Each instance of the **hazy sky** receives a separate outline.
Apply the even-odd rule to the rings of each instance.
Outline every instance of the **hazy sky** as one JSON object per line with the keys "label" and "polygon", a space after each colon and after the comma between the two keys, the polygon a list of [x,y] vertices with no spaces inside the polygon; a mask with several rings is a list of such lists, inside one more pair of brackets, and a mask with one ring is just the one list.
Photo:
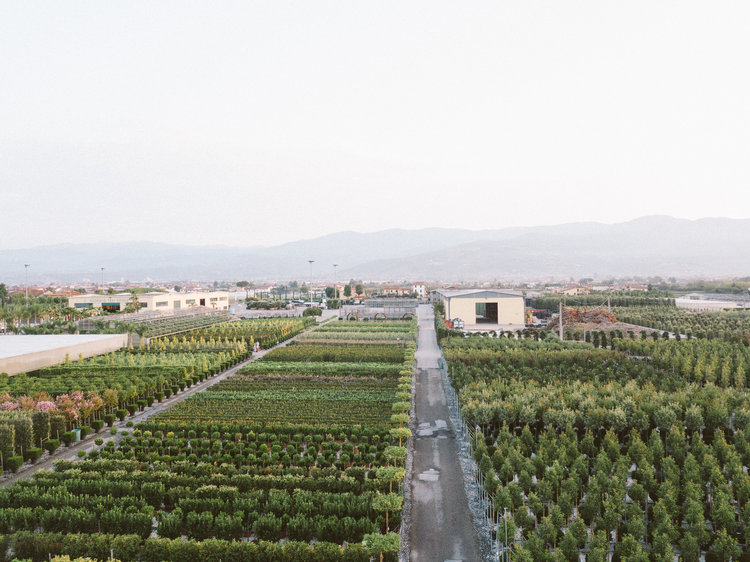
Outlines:
{"label": "hazy sky", "polygon": [[750,2],[650,0],[524,1],[230,2],[42,2],[2,0],[0,8],[0,250],[60,242],[142,240],[206,244],[267,245],[339,231],[436,226],[495,228],[589,220],[616,222],[652,213],[685,217],[750,217]]}

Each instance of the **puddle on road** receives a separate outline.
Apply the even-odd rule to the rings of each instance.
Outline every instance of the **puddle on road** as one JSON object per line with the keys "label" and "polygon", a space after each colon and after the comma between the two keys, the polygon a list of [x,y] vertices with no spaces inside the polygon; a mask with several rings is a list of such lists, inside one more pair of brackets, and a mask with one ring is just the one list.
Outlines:
{"label": "puddle on road", "polygon": [[[419,437],[432,437],[441,432],[450,432],[446,420],[439,419],[432,422],[423,422],[418,424],[417,435]],[[436,436],[443,439],[448,438],[444,433]]]}
{"label": "puddle on road", "polygon": [[441,472],[432,468],[419,474],[418,478],[420,481],[431,482],[437,482]]}

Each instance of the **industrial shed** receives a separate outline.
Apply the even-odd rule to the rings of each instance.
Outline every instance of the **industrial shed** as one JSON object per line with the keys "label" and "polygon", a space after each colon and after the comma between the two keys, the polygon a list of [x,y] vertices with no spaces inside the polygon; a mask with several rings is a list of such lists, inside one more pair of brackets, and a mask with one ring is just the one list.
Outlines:
{"label": "industrial shed", "polygon": [[488,289],[472,289],[456,290],[438,289],[432,292],[434,300],[438,300],[444,304],[446,318],[452,320],[458,318],[463,320],[466,329],[473,329],[492,330],[500,327],[509,328],[523,328],[525,323],[525,300],[523,295],[511,292]]}

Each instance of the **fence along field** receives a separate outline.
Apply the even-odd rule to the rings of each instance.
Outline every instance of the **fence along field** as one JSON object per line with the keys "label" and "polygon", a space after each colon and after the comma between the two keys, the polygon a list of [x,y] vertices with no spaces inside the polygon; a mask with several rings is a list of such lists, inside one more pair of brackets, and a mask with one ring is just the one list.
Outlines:
{"label": "fence along field", "polygon": [[[750,404],[742,371],[736,374],[746,355],[744,346],[723,342],[613,340],[615,350],[595,350],[591,345],[479,338],[446,338],[442,341],[452,383],[459,394],[462,414],[470,426],[478,426],[474,454],[501,519],[498,541],[510,546],[515,560],[577,560],[582,552],[591,560],[607,560],[610,554],[622,560],[673,560],[676,551],[684,560],[717,560],[740,559],[750,539],[750,479],[744,467],[750,465],[750,447],[746,435],[750,414]],[[685,367],[697,364],[699,356],[727,365],[726,375],[706,378]],[[618,348],[640,354],[629,356]]]}
{"label": "fence along field", "polygon": [[[328,371],[325,376],[302,371],[300,362],[290,361],[291,373],[275,367],[282,363],[269,359],[270,372],[236,375],[138,425],[130,435],[102,444],[81,462],[58,461],[55,472],[42,472],[34,478],[0,491],[0,534],[14,556],[45,560],[50,552],[107,559],[111,547],[116,558],[139,560],[369,560],[372,555],[392,558],[400,545],[397,533],[403,496],[399,493],[406,450],[402,442],[410,433],[407,428],[414,344],[396,343],[397,355],[381,346],[362,345],[360,355],[352,345],[345,351],[352,363],[324,363],[320,365],[365,365],[365,370]],[[377,368],[388,367],[388,376],[378,376]],[[376,360],[392,360],[398,355],[400,363],[381,363]],[[303,346],[328,348],[328,344],[310,344]]]}

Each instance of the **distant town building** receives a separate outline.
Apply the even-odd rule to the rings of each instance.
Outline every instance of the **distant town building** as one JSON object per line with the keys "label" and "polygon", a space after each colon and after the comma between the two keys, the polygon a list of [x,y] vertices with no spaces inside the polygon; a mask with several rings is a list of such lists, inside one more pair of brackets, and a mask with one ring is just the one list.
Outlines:
{"label": "distant town building", "polygon": [[[229,310],[229,294],[225,291],[209,292],[172,293],[154,292],[137,294],[138,307],[142,310],[168,312],[201,306],[221,310]],[[109,312],[121,312],[130,304],[134,302],[133,295],[128,292],[112,294],[87,294],[69,297],[68,302],[70,307],[81,309],[99,308]]]}
{"label": "distant town building", "polygon": [[586,286],[578,285],[565,285],[567,286],[557,288],[555,291],[556,293],[563,294],[568,296],[585,295],[590,293],[590,288]]}
{"label": "distant town building", "polygon": [[383,287],[382,294],[388,296],[408,296],[412,294],[412,287],[408,286],[388,285]]}
{"label": "distant town building", "polygon": [[423,298],[426,296],[426,286],[425,282],[417,281],[412,284],[412,292],[418,296],[416,297]]}

